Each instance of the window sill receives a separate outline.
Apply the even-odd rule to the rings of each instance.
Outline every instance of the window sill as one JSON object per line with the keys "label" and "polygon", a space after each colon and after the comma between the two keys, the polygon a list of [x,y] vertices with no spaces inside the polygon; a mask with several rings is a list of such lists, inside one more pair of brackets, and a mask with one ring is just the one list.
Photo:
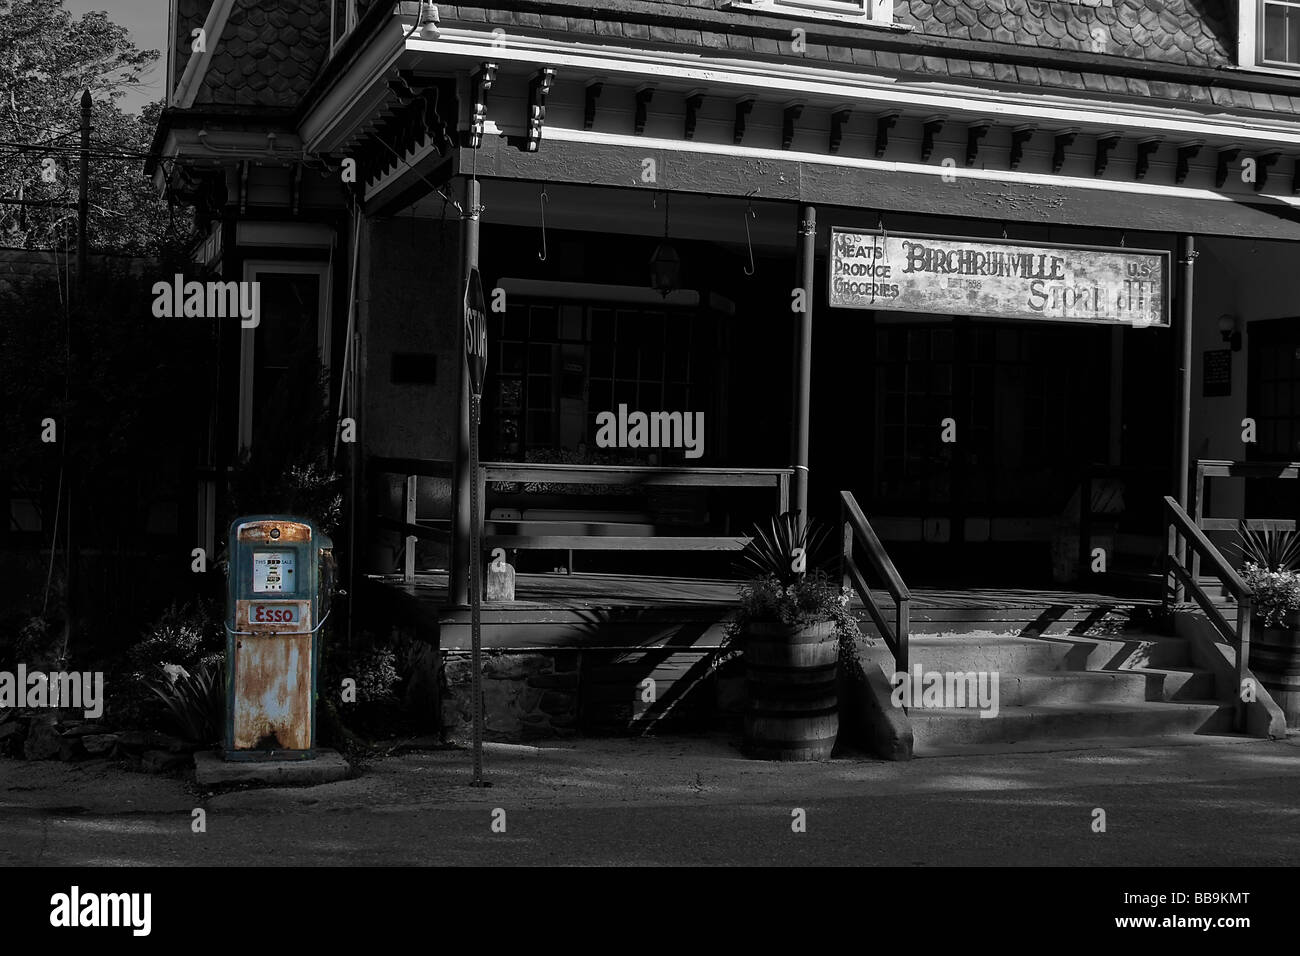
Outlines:
{"label": "window sill", "polygon": [[860,26],[899,32],[910,32],[913,27],[871,18],[870,13],[853,14],[786,8],[753,0],[728,0],[723,9],[809,21]]}
{"label": "window sill", "polygon": [[1227,66],[1226,69],[1236,72],[1277,75],[1276,76],[1300,77],[1300,64],[1293,67],[1289,67],[1250,63]]}

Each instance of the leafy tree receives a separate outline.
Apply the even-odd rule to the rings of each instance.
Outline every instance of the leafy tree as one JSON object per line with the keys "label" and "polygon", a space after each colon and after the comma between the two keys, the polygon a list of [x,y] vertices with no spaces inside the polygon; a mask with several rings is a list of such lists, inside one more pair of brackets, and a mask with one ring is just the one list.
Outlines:
{"label": "leafy tree", "polygon": [[90,12],[75,20],[61,0],[0,0],[0,198],[50,202],[49,206],[0,205],[0,244],[30,248],[58,248],[75,245],[76,210],[54,204],[76,203],[79,189],[80,103],[83,90],[90,90],[92,101],[88,236],[91,250],[151,256],[185,232],[181,214],[156,194],[142,169],[163,104],[151,103],[141,114],[123,113],[117,102],[159,58],[158,50],[139,50],[124,29],[101,12]]}

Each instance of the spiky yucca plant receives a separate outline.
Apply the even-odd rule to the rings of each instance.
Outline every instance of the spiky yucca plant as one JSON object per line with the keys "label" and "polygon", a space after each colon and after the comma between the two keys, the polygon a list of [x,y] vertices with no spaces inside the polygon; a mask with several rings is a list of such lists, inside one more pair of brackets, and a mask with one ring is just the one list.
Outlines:
{"label": "spiky yucca plant", "polygon": [[225,675],[224,662],[202,664],[191,673],[182,670],[173,680],[150,680],[146,685],[163,701],[184,740],[204,745],[215,743],[222,739],[225,708]]}
{"label": "spiky yucca plant", "polygon": [[798,515],[788,512],[771,518],[767,525],[755,524],[752,539],[742,552],[737,563],[738,570],[753,578],[775,578],[782,587],[789,587],[802,579],[805,571],[796,569],[796,549],[802,549],[806,571],[824,570],[829,559],[827,546],[831,529],[812,521],[802,521]]}
{"label": "spiky yucca plant", "polygon": [[1300,564],[1300,532],[1270,529],[1259,531],[1248,528],[1246,520],[1241,520],[1237,529],[1238,542],[1231,547],[1243,557],[1246,564],[1256,566],[1268,572],[1294,571]]}

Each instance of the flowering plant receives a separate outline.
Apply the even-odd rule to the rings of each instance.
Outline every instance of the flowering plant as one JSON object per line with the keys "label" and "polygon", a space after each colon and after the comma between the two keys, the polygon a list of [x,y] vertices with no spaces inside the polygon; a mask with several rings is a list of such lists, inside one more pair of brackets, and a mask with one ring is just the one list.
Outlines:
{"label": "flowering plant", "polygon": [[1300,574],[1292,570],[1273,570],[1249,561],[1245,565],[1243,577],[1253,593],[1253,613],[1268,627],[1295,626],[1296,614],[1300,614]]}

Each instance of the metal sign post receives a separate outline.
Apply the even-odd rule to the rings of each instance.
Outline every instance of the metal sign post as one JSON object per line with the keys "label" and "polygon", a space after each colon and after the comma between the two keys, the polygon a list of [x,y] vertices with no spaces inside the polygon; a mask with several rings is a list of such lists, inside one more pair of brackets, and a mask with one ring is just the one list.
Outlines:
{"label": "metal sign post", "polygon": [[473,786],[484,786],[482,775],[483,712],[481,646],[481,610],[482,596],[481,537],[482,531],[479,460],[479,428],[481,416],[481,398],[486,365],[486,307],[478,267],[471,267],[464,297],[466,355],[470,389],[470,530],[469,555],[472,662],[473,734]]}

